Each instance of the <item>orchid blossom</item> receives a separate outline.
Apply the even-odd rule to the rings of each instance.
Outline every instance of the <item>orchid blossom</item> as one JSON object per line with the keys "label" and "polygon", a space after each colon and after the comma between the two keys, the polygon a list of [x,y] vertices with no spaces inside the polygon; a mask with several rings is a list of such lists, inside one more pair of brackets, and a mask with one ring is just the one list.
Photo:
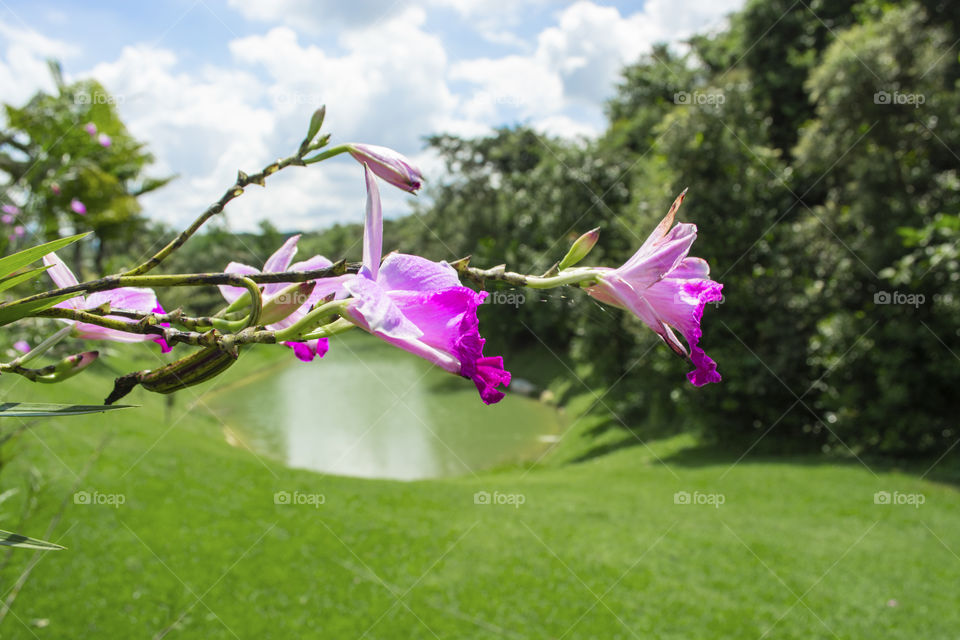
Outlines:
{"label": "orchid blossom", "polygon": [[344,286],[353,295],[346,306],[346,315],[350,321],[383,340],[421,357],[450,372],[473,380],[485,404],[497,403],[505,394],[496,387],[509,384],[511,376],[503,367],[502,357],[487,357],[483,355],[484,340],[478,332],[477,308],[487,296],[486,292],[477,292],[461,285],[457,272],[446,262],[433,262],[418,256],[394,253],[387,256],[381,266],[382,244],[382,210],[375,176],[371,168],[365,164],[366,189],[368,194],[363,245],[363,265],[360,274],[348,280]]}
{"label": "orchid blossom", "polygon": [[[307,260],[290,264],[297,251],[297,244],[301,235],[295,235],[288,239],[265,263],[262,272],[254,267],[236,262],[230,262],[224,272],[232,274],[243,275],[289,271],[306,271],[330,267],[333,263],[325,257],[318,255],[313,256]],[[288,328],[306,315],[312,307],[330,295],[345,295],[342,291],[343,281],[350,276],[318,279],[311,292],[301,304],[297,306],[285,317],[267,325],[267,329],[278,330]],[[305,342],[282,342],[286,346],[292,348],[296,357],[302,361],[309,362],[316,357],[323,357],[329,349],[328,338],[321,338],[316,340]],[[296,293],[282,294],[290,285],[279,283],[270,283],[263,286],[262,293],[264,306],[277,301],[281,295],[299,295]],[[220,292],[229,303],[235,302],[247,293],[245,288],[227,285],[219,285]]]}
{"label": "orchid blossom", "polygon": [[[106,304],[113,308],[150,313],[162,309],[153,290],[148,288],[132,287],[124,287],[111,290],[91,293],[87,296],[78,296],[55,305],[57,307],[78,310],[89,310],[98,308]],[[164,353],[171,350],[162,337],[126,332],[71,320],[64,321],[74,325],[74,332],[80,339],[95,340],[110,340],[120,342],[130,342],[153,341],[160,345]],[[47,272],[55,284],[61,288],[73,286],[79,283],[78,279],[65,263],[53,252],[44,256],[43,261],[49,268]],[[136,320],[108,314],[104,317],[134,324]]]}
{"label": "orchid blossom", "polygon": [[[687,374],[688,380],[697,387],[722,380],[716,364],[699,345],[702,314],[707,303],[721,300],[722,284],[709,279],[709,266],[705,260],[687,255],[697,236],[697,229],[694,224],[682,223],[673,226],[675,214],[683,199],[683,193],[676,200],[668,213],[635,254],[618,269],[598,268],[597,283],[586,287],[587,293],[601,302],[629,310],[658,334],[670,348],[693,363],[696,369]],[[683,345],[674,333],[675,328],[684,338],[688,346]]]}

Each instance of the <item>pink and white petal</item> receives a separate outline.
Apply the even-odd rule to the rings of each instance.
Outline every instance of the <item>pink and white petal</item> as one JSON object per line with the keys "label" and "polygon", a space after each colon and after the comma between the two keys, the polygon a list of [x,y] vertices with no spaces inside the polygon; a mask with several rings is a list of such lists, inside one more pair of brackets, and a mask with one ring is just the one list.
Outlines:
{"label": "pink and white petal", "polygon": [[[69,267],[53,252],[43,257],[43,264],[50,267],[47,271],[54,283],[58,288],[62,288],[72,286],[78,284],[78,280]],[[83,307],[83,296],[77,297],[60,303],[54,306],[61,308],[79,309]]]}
{"label": "pink and white petal", "polygon": [[694,257],[688,257],[683,259],[679,265],[674,269],[670,273],[667,277],[673,279],[709,279],[710,268],[706,260]]}
{"label": "pink and white petal", "polygon": [[[323,256],[315,255],[307,260],[298,262],[288,266],[283,270],[303,272],[324,268],[332,266],[332,262]],[[265,285],[263,289],[264,297],[269,297],[275,295],[291,284],[289,283],[271,283]]]}
{"label": "pink and white petal", "polygon": [[269,257],[264,266],[263,273],[274,273],[286,271],[297,251],[297,244],[301,236],[296,234],[285,241],[283,245]]}
{"label": "pink and white petal", "polygon": [[423,334],[411,321],[407,319],[382,288],[374,282],[361,276],[348,281],[345,286],[354,298],[347,308],[347,314],[353,321],[366,330],[384,337],[399,339],[417,339]]}
{"label": "pink and white petal", "polygon": [[444,261],[440,262],[435,262],[419,256],[399,253],[391,253],[383,261],[377,281],[385,288],[392,291],[413,291],[426,292],[462,286],[456,270]]}
{"label": "pink and white petal", "polygon": [[667,277],[673,269],[677,267],[687,255],[697,236],[696,226],[692,224],[678,224],[660,241],[653,244],[645,250],[639,251],[621,267],[616,271],[620,276],[627,280],[636,288],[643,288],[662,278]]}
{"label": "pink and white petal", "polygon": [[[245,288],[228,285],[218,285],[220,292],[228,303],[232,303],[248,292]],[[251,266],[235,262],[230,262],[224,272],[229,274],[240,275],[246,275],[259,274],[260,271]]]}
{"label": "pink and white petal", "polygon": [[111,308],[139,311],[150,313],[156,310],[158,303],[156,295],[152,289],[136,287],[124,287],[118,289],[94,293],[88,296],[86,300],[85,308],[90,309],[95,308],[105,303],[109,303]]}
{"label": "pink and white petal", "polygon": [[365,181],[367,193],[367,198],[363,239],[363,263],[365,271],[364,275],[376,281],[382,255],[382,206],[379,191],[374,173],[366,163],[364,163]]}

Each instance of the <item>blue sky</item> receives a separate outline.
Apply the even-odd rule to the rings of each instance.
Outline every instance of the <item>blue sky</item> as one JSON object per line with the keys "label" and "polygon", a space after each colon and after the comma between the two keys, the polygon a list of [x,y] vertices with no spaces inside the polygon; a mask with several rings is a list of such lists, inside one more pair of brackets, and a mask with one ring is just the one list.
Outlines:
{"label": "blue sky", "polygon": [[[147,214],[180,225],[189,220],[231,182],[238,167],[253,171],[276,157],[289,154],[301,137],[311,111],[322,102],[328,105],[327,129],[337,141],[362,141],[393,147],[420,162],[428,179],[440,170],[438,160],[423,149],[423,136],[442,131],[478,136],[502,124],[525,123],[544,133],[590,137],[604,128],[603,103],[611,94],[620,68],[660,41],[678,41],[696,31],[718,26],[743,0],[649,0],[642,2],[531,0],[173,0],[161,2],[53,2],[0,0],[0,101],[18,103],[50,84],[43,60],[52,55],[62,60],[68,79],[95,76],[116,96],[120,113],[134,134],[148,143],[158,160],[155,173],[179,173],[176,183],[142,200]],[[337,221],[360,220],[363,206],[362,176],[350,159],[337,159],[306,171],[283,172],[264,190],[252,190],[227,210],[231,229],[250,229],[265,217],[284,230],[321,228]],[[389,193],[385,199],[386,215],[400,215],[409,210],[403,194]]]}

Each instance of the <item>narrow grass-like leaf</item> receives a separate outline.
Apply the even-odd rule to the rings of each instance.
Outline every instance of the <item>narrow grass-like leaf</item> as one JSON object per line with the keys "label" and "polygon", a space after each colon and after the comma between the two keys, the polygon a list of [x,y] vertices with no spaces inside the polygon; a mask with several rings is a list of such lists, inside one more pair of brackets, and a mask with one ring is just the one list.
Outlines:
{"label": "narrow grass-like leaf", "polygon": [[0,326],[11,323],[38,312],[49,308],[59,303],[81,295],[81,293],[71,293],[44,299],[37,300],[0,309]]}
{"label": "narrow grass-like leaf", "polygon": [[49,266],[41,266],[16,275],[13,275],[0,279],[0,292],[4,291],[14,286],[32,278],[37,275],[49,269]]}
{"label": "narrow grass-like leaf", "polygon": [[63,248],[90,234],[88,233],[79,234],[56,240],[23,250],[19,252],[0,258],[0,277],[6,277],[23,267],[41,258],[45,255]]}
{"label": "narrow grass-like leaf", "polygon": [[46,417],[89,414],[117,409],[130,408],[132,405],[88,405],[72,404],[7,402],[0,404],[0,418],[9,417],[23,418],[28,417]]}
{"label": "narrow grass-like leaf", "polygon": [[11,532],[0,530],[0,545],[41,550],[62,550],[66,548],[57,544],[25,536]]}

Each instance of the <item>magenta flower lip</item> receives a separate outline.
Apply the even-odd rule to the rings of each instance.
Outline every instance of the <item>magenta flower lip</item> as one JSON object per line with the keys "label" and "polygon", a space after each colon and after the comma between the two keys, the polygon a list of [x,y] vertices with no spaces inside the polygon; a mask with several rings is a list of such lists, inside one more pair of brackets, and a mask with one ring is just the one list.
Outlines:
{"label": "magenta flower lip", "polygon": [[[675,215],[685,195],[685,190],[675,201],[668,213],[634,255],[618,269],[597,269],[597,283],[586,288],[588,294],[601,302],[629,310],[658,334],[672,350],[691,361],[696,368],[686,376],[693,385],[700,386],[721,380],[716,364],[699,345],[702,334],[701,323],[705,304],[722,299],[722,284],[709,279],[709,265],[703,259],[687,256],[697,235],[696,225],[685,223],[673,224]],[[686,345],[678,339],[674,331],[678,331],[686,341]]]}

